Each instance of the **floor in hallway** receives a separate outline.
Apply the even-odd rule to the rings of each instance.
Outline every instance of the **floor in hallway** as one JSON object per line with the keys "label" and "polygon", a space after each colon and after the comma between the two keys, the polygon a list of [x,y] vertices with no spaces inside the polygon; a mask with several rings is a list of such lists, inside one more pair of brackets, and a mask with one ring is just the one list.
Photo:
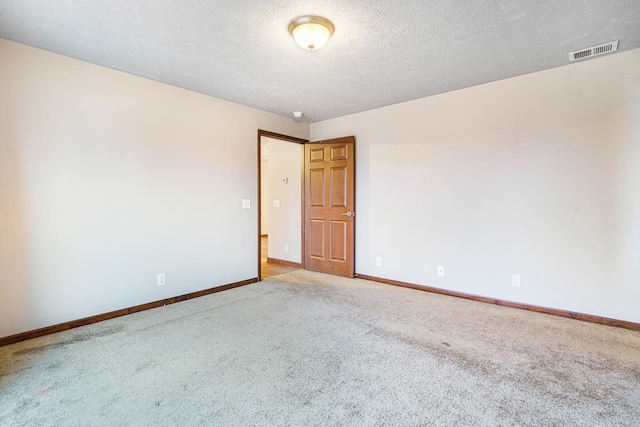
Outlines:
{"label": "floor in hallway", "polygon": [[261,236],[261,270],[263,279],[269,277],[291,272],[300,269],[297,267],[293,267],[272,263],[267,262],[268,254],[268,236]]}

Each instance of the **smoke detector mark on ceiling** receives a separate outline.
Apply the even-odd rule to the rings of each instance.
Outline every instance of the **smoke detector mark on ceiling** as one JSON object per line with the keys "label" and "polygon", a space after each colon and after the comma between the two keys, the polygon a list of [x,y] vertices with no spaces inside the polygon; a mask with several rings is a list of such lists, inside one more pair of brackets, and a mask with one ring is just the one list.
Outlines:
{"label": "smoke detector mark on ceiling", "polygon": [[595,56],[612,52],[617,51],[618,45],[619,40],[608,43],[569,53],[569,58],[571,62]]}

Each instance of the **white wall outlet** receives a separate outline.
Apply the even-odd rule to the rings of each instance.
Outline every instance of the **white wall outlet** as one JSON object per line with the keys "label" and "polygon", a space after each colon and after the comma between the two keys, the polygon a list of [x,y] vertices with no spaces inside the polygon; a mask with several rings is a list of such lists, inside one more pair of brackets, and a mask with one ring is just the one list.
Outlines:
{"label": "white wall outlet", "polygon": [[437,275],[440,277],[444,277],[445,275],[445,273],[444,266],[437,266]]}
{"label": "white wall outlet", "polygon": [[381,267],[382,265],[382,258],[380,257],[376,257],[375,263],[376,261],[376,266]]}
{"label": "white wall outlet", "polygon": [[280,206],[280,200],[273,200],[273,207],[279,208]]}
{"label": "white wall outlet", "polygon": [[287,253],[289,252],[289,246],[285,244],[284,247],[284,252]]}
{"label": "white wall outlet", "polygon": [[242,209],[250,209],[251,207],[251,200],[249,199],[242,199]]}
{"label": "white wall outlet", "polygon": [[521,287],[521,275],[514,275],[516,274],[512,275],[512,286],[517,287]]}
{"label": "white wall outlet", "polygon": [[282,180],[282,184],[288,184],[288,177],[283,177]]}
{"label": "white wall outlet", "polygon": [[166,275],[163,273],[157,275],[157,286],[164,286],[166,283]]}

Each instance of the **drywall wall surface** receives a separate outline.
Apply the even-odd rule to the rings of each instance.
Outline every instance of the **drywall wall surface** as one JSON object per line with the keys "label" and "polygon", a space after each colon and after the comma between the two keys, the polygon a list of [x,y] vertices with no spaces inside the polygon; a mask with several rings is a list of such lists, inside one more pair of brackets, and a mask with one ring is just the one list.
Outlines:
{"label": "drywall wall surface", "polygon": [[[640,158],[639,153],[640,49],[558,68],[317,123],[311,125],[311,140],[356,135],[356,268],[359,273],[496,298],[639,322],[640,272]],[[521,275],[521,287],[512,286],[513,275]],[[437,276],[438,265],[445,266],[445,277]],[[382,257],[382,266],[376,267],[375,257]]]}
{"label": "drywall wall surface", "polygon": [[263,141],[268,141],[269,157],[268,177],[269,197],[268,211],[269,223],[268,257],[286,261],[300,263],[302,247],[301,234],[301,222],[302,202],[301,198],[302,184],[301,179],[302,145],[295,143],[263,137]]}
{"label": "drywall wall surface", "polygon": [[[0,272],[0,336],[6,336],[109,311],[257,277],[257,129],[262,129],[308,139],[309,125],[271,114],[0,39]],[[166,286],[155,286],[158,273],[166,273]],[[241,209],[241,199],[251,199],[251,209]]]}
{"label": "drywall wall surface", "polygon": [[261,160],[261,225],[261,235],[268,235],[268,230],[269,194],[268,190],[269,186],[268,177],[268,160]]}
{"label": "drywall wall surface", "polygon": [[[614,295],[616,305],[624,306],[631,305],[631,309],[639,313],[640,293],[640,117],[640,100],[633,104],[617,108],[613,112],[614,135],[611,141],[614,145],[615,150],[613,195],[614,213],[613,250],[617,264],[613,271],[618,274],[615,279],[607,282],[607,287]],[[639,87],[636,92],[640,91]]]}

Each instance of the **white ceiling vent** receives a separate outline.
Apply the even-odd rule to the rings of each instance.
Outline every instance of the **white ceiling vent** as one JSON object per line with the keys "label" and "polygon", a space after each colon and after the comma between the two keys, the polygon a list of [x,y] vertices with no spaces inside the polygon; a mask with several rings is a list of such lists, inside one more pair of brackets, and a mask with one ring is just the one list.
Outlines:
{"label": "white ceiling vent", "polygon": [[597,46],[592,47],[569,53],[569,57],[570,61],[574,61],[584,59],[595,56],[616,51],[618,47],[618,40],[611,42]]}

